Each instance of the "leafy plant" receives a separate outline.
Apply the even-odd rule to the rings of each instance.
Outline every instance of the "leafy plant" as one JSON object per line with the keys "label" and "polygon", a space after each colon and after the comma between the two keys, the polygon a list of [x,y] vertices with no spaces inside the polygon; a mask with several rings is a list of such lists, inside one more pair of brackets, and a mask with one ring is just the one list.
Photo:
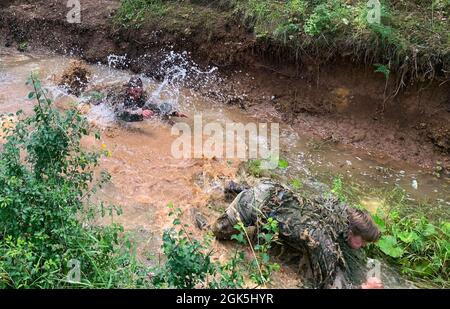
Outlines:
{"label": "leafy plant", "polygon": [[[182,225],[179,217],[181,214],[181,209],[178,208],[173,211],[173,204],[168,205],[172,210],[168,216],[175,216],[173,223],[173,227],[163,232],[163,251],[167,259],[162,268],[157,269],[153,281],[156,287],[166,287],[187,288],[191,289],[199,285],[205,285],[207,277],[214,274],[216,270],[211,260],[212,251],[206,252],[209,241],[206,239],[204,243],[192,238]],[[177,231],[175,227],[180,227]]]}
{"label": "leafy plant", "polygon": [[336,196],[342,201],[346,201],[346,196],[344,192],[344,186],[343,181],[341,177],[337,177],[333,179],[333,182],[331,192]]}
{"label": "leafy plant", "polygon": [[248,166],[248,171],[252,176],[257,177],[261,177],[262,173],[261,160],[257,159],[249,161]]}
{"label": "leafy plant", "polygon": [[331,1],[325,1],[317,5],[314,9],[312,13],[306,21],[304,25],[304,32],[312,36],[316,36],[325,32],[332,33],[336,32],[338,28],[342,25],[346,25],[349,23],[348,19],[349,11],[340,1]]}
{"label": "leafy plant", "polygon": [[239,233],[231,237],[244,245],[249,245],[253,253],[253,259],[248,263],[242,250],[236,250],[232,258],[224,264],[212,260],[213,251],[209,249],[212,240],[211,235],[207,235],[202,241],[193,238],[191,233],[187,231],[188,226],[181,223],[181,209],[175,209],[171,203],[169,216],[174,217],[171,228],[165,231],[163,235],[163,251],[167,259],[164,263],[156,268],[153,275],[153,284],[157,287],[180,288],[243,288],[245,284],[244,274],[248,273],[248,277],[258,285],[265,285],[270,282],[272,273],[280,269],[278,265],[270,262],[269,251],[277,236],[277,222],[271,219],[263,226],[257,236],[257,243],[254,247],[245,229],[239,224],[235,227]]}
{"label": "leafy plant", "polygon": [[301,188],[302,188],[303,184],[302,184],[301,180],[297,179],[293,179],[291,182],[291,186],[295,189],[297,190]]}
{"label": "leafy plant", "polygon": [[[100,179],[94,180],[94,170],[102,153],[87,151],[81,148],[81,138],[89,134],[89,124],[76,110],[68,111],[63,114],[56,110],[37,77],[33,74],[27,84],[33,88],[28,97],[36,100],[32,115],[21,120],[12,128],[4,128],[7,138],[0,156],[0,217],[2,238],[0,242],[0,287],[27,288],[88,287],[113,287],[142,286],[145,281],[145,269],[139,265],[132,252],[133,248],[122,236],[123,230],[121,226],[114,224],[101,227],[92,223],[101,213],[114,212],[118,208],[90,203],[90,196],[109,179],[108,173],[101,173]],[[68,282],[67,274],[71,270],[67,263],[72,260],[78,260],[80,267],[80,281],[75,283]],[[22,112],[18,112],[16,117],[23,118]]]}
{"label": "leafy plant", "polygon": [[289,166],[289,162],[284,159],[279,159],[272,157],[263,160],[261,159],[256,159],[248,161],[246,166],[247,172],[251,175],[255,177],[271,177],[275,174],[270,172],[277,170],[286,170]]}
{"label": "leafy plant", "polygon": [[389,257],[394,263],[400,266],[403,273],[412,277],[427,278],[438,284],[447,286],[449,282],[450,276],[449,266],[450,262],[450,223],[445,221],[437,225],[430,222],[425,217],[415,218],[411,216],[400,216],[397,211],[392,211],[387,215],[380,209],[374,217],[374,220],[378,223],[383,232],[383,236],[375,246],[378,250],[378,253]]}
{"label": "leafy plant", "polygon": [[289,164],[287,160],[281,159],[278,162],[278,168],[283,169],[284,169],[288,168]]}
{"label": "leafy plant", "polygon": [[264,285],[264,286],[270,282],[271,276],[274,271],[278,271],[281,267],[276,263],[270,263],[270,259],[269,252],[273,245],[278,239],[278,222],[272,218],[268,218],[266,223],[263,224],[257,234],[257,241],[254,247],[242,222],[238,223],[234,228],[240,233],[232,236],[232,238],[243,244],[248,244],[251,248],[254,259],[252,260],[251,267],[253,271],[250,275],[250,279],[258,285]]}
{"label": "leafy plant", "polygon": [[18,51],[22,52],[26,52],[28,48],[28,43],[26,42],[21,42],[18,46]]}
{"label": "leafy plant", "polygon": [[166,10],[166,6],[163,0],[123,0],[121,5],[115,17],[118,22],[122,25],[127,27],[132,26],[139,28],[145,20],[146,15],[151,13],[157,16],[161,16],[165,14]]}
{"label": "leafy plant", "polygon": [[103,100],[102,99],[106,96],[102,93],[97,91],[93,91],[89,93],[90,100],[91,99],[97,101]]}
{"label": "leafy plant", "polygon": [[376,68],[375,72],[382,73],[384,75],[386,80],[388,80],[389,79],[390,71],[388,67],[388,66],[380,64],[374,64],[375,68]]}

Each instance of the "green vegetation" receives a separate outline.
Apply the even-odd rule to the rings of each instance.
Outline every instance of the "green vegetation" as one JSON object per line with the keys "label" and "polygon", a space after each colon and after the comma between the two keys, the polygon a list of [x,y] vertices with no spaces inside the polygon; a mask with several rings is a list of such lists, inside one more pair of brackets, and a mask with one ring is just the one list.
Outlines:
{"label": "green vegetation", "polygon": [[[110,288],[114,287],[127,288],[148,286],[145,269],[136,259],[132,246],[120,225],[113,223],[109,225],[100,226],[94,222],[101,215],[120,213],[116,207],[95,204],[90,201],[91,195],[109,179],[109,175],[103,172],[98,180],[94,177],[94,170],[102,153],[85,151],[80,146],[81,138],[89,134],[89,124],[77,111],[72,110],[62,114],[54,108],[37,78],[33,75],[27,83],[35,89],[29,95],[29,99],[35,99],[34,114],[19,121],[13,129],[6,129],[7,140],[0,155],[0,220],[1,224],[0,255],[0,288],[59,288],[64,287],[87,288]],[[23,117],[22,113],[18,112],[17,117]]]}
{"label": "green vegetation", "polygon": [[[445,216],[437,217],[424,213],[418,209],[431,209],[430,206],[417,207],[412,211],[405,197],[405,192],[400,189],[396,189],[391,192],[378,192],[383,197],[383,201],[376,210],[372,210],[372,216],[382,232],[382,238],[375,244],[371,244],[368,248],[369,255],[373,257],[380,257],[386,260],[391,264],[398,267],[400,272],[416,282],[423,281],[424,286],[436,285],[443,287],[449,287],[450,281],[450,223]],[[353,206],[359,208],[365,208],[361,199],[364,195],[355,187],[345,183],[340,176],[333,179],[332,192],[342,200],[348,202]]]}
{"label": "green vegetation", "polygon": [[298,190],[302,188],[303,186],[302,182],[300,182],[302,181],[298,179],[294,179],[292,180],[291,181],[291,185],[294,190]]}
{"label": "green vegetation", "polygon": [[247,170],[249,174],[255,177],[262,177],[263,171],[262,167],[261,166],[262,163],[260,159],[256,159],[254,160],[250,160],[247,165]]}
{"label": "green vegetation", "polygon": [[[19,120],[13,128],[5,127],[6,141],[0,154],[0,288],[133,288],[158,287],[193,288],[199,287],[216,288],[238,288],[270,285],[272,275],[280,266],[270,260],[269,252],[278,239],[278,223],[270,219],[256,230],[254,237],[242,224],[235,225],[236,233],[232,238],[240,244],[227,262],[214,261],[211,246],[212,236],[208,235],[201,241],[194,239],[180,219],[182,211],[170,205],[173,227],[163,233],[164,263],[154,269],[154,273],[149,276],[149,269],[137,260],[133,243],[121,226],[113,222],[113,214],[120,214],[120,208],[92,202],[91,198],[109,178],[108,173],[97,174],[99,158],[108,151],[86,151],[81,146],[81,139],[90,134],[88,121],[74,109],[62,113],[55,108],[36,76],[32,76],[27,84],[33,88],[28,97],[36,102],[33,115],[26,117],[19,111],[16,115]],[[381,257],[399,268],[400,272],[416,281],[423,280],[425,286],[434,285],[449,288],[450,223],[439,209],[437,215],[421,213],[419,209],[431,209],[431,207],[417,207],[412,212],[403,190],[397,189],[392,192],[381,192],[382,201],[372,215],[384,234],[379,242],[369,246],[368,253],[373,257]],[[332,180],[332,194],[355,207],[364,207],[362,192],[356,186],[345,183],[341,176]],[[248,168],[255,177],[262,175],[261,160],[249,161]],[[279,159],[277,171],[282,172],[290,166],[288,161]],[[296,190],[303,188],[302,180],[294,177],[290,185]],[[111,218],[111,225],[98,224],[98,219],[105,216]]]}
{"label": "green vegetation", "polygon": [[341,177],[337,177],[335,178],[334,178],[332,187],[331,192],[342,201],[345,202],[347,201],[344,190],[344,186],[343,181]]}
{"label": "green vegetation", "polygon": [[[277,160],[270,158],[264,160],[262,159],[255,159],[249,160],[246,164],[245,169],[248,173],[254,177],[258,178],[263,177],[276,177],[275,172],[279,172],[285,170],[289,167],[289,162],[284,159],[279,159]],[[273,166],[274,168],[270,168]]]}
{"label": "green vegetation", "polygon": [[254,244],[246,229],[240,224],[235,226],[237,233],[231,237],[245,246],[249,245],[252,252],[252,259],[248,262],[243,250],[237,248],[232,258],[224,264],[211,259],[213,252],[210,248],[212,236],[208,234],[202,242],[193,238],[191,233],[186,230],[188,226],[181,223],[180,217],[182,212],[179,208],[175,209],[173,205],[168,205],[171,209],[170,216],[174,216],[173,227],[165,231],[163,235],[163,250],[167,259],[163,265],[157,267],[153,275],[153,282],[156,287],[162,288],[242,288],[246,286],[246,276],[257,286],[265,286],[270,283],[272,273],[280,268],[278,264],[270,262],[268,251],[277,240],[278,230],[277,222],[269,219],[267,223],[263,225],[257,235],[256,244]]}
{"label": "green vegetation", "polygon": [[18,51],[22,52],[26,52],[28,49],[28,44],[27,42],[23,42],[19,44],[18,47]]}
{"label": "green vegetation", "polygon": [[378,255],[387,256],[394,264],[399,266],[402,273],[407,275],[415,280],[419,279],[427,279],[440,286],[449,287],[450,281],[450,222],[442,221],[438,224],[434,224],[424,217],[406,216],[400,216],[398,211],[392,210],[387,212],[380,209],[374,217],[377,223],[381,228],[383,233],[382,237],[376,245]]}
{"label": "green vegetation", "polygon": [[[364,0],[288,0],[284,1],[262,0],[220,0],[212,2],[206,1],[144,0],[124,0],[116,18],[119,23],[125,26],[139,26],[146,23],[152,23],[152,19],[164,16],[159,22],[162,28],[167,23],[178,25],[179,31],[186,29],[187,19],[195,19],[204,20],[203,15],[207,15],[213,20],[219,16],[239,20],[253,31],[259,40],[273,45],[286,46],[291,49],[292,59],[306,58],[315,60],[319,65],[337,56],[349,57],[354,60],[370,64],[380,63],[392,72],[396,73],[396,84],[403,87],[409,80],[448,79],[450,68],[450,0],[434,0],[430,1],[412,0],[391,2],[382,0],[380,8],[380,24],[368,17],[374,14],[375,7]],[[202,26],[204,31],[212,31],[207,27],[214,27],[214,21]]]}
{"label": "green vegetation", "polygon": [[423,79],[436,77],[435,74],[443,74],[444,71],[436,72],[436,67],[442,65],[447,73],[450,66],[450,25],[448,21],[450,10],[450,2],[446,0],[424,1],[405,1],[395,2],[381,1],[380,23],[369,22],[367,17],[371,10],[366,1],[319,0],[315,1],[299,0],[276,1],[264,0],[235,1],[235,9],[240,12],[248,24],[253,26],[256,35],[294,48],[300,53],[316,57],[350,56],[358,60],[374,63],[381,62],[398,73],[400,79],[412,77],[417,74]]}
{"label": "green vegetation", "polygon": [[102,100],[105,96],[103,93],[97,91],[93,91],[88,94],[88,95],[91,100],[98,101]]}
{"label": "green vegetation", "polygon": [[154,16],[163,16],[166,12],[169,6],[164,2],[168,1],[152,0],[124,0],[116,16],[118,22],[124,25],[131,25],[135,27],[140,27],[145,21],[149,14],[154,14]]}

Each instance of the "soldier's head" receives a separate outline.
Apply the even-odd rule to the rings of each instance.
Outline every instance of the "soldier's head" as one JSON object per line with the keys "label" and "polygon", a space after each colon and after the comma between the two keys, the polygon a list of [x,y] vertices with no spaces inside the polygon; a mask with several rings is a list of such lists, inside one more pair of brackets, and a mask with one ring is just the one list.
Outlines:
{"label": "soldier's head", "polygon": [[358,249],[366,245],[366,243],[379,241],[377,240],[381,237],[381,233],[375,222],[373,220],[368,212],[358,209],[352,208],[348,208],[347,212],[349,221],[349,227],[347,239],[347,242],[350,247],[354,249]]}
{"label": "soldier's head", "polygon": [[139,100],[142,96],[144,91],[143,88],[143,84],[142,80],[138,77],[132,77],[129,81],[126,86],[127,94],[128,95],[135,100]]}

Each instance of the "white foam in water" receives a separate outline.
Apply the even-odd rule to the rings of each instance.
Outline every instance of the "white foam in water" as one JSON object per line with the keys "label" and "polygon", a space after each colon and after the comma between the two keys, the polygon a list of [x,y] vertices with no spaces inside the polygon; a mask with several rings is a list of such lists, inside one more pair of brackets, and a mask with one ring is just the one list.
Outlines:
{"label": "white foam in water", "polygon": [[[51,95],[54,101],[55,100],[63,97],[70,96],[65,88],[63,87],[50,84],[46,84],[45,87],[45,89],[47,89]],[[76,100],[78,100],[74,98],[74,102]]]}
{"label": "white foam in water", "polygon": [[[203,86],[216,85],[222,81],[216,73],[218,67],[209,67],[204,71],[194,62],[190,60],[187,52],[178,53],[173,51],[167,51],[163,59],[155,70],[158,75],[163,76],[163,82],[155,84],[153,80],[140,75],[146,89],[151,88],[156,89],[149,93],[149,98],[152,102],[160,104],[166,102],[173,104],[175,108],[182,110],[189,106],[193,98],[197,96],[196,92],[188,90],[193,86]],[[114,68],[126,66],[129,56],[112,54],[107,57],[108,62],[108,66],[97,65],[95,72],[91,78],[92,82],[88,88],[97,85],[101,85],[104,89],[110,86],[127,82],[131,76],[130,72],[117,70]],[[189,95],[182,96],[183,89],[189,91]],[[95,118],[108,115],[108,113],[99,113]],[[81,98],[81,102],[86,102],[86,98]],[[114,121],[109,117],[106,122]],[[144,55],[143,58],[147,57],[151,57],[151,55]]]}
{"label": "white foam in water", "polygon": [[111,68],[116,68],[119,66],[124,66],[126,65],[127,57],[128,59],[127,54],[123,55],[118,55],[112,54],[107,57],[108,63],[108,67]]}
{"label": "white foam in water", "polygon": [[[212,85],[216,85],[222,81],[220,77],[216,73],[218,69],[215,67],[210,67],[203,71],[195,62],[190,59],[187,52],[178,53],[170,50],[155,71],[164,78],[158,87],[151,95],[152,99],[160,102],[164,101],[172,103],[177,107],[180,105],[180,98],[181,90],[184,88],[210,87]],[[194,91],[190,91],[190,97],[184,97],[184,104],[190,105],[190,99],[197,95]]]}
{"label": "white foam in water", "polygon": [[116,119],[113,110],[112,110],[105,104],[98,104],[100,105],[93,106],[89,112],[86,116],[89,121],[94,122],[99,125],[104,126],[114,123]]}

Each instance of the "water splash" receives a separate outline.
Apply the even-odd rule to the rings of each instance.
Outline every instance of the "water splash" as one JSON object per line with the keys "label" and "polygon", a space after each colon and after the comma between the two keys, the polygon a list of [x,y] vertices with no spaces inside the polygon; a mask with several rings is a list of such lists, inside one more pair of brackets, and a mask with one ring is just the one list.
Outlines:
{"label": "water splash", "polygon": [[[178,107],[180,106],[180,96],[183,89],[196,90],[201,87],[207,87],[212,84],[216,84],[222,81],[220,77],[216,74],[218,70],[217,67],[208,67],[204,70],[196,63],[192,60],[187,52],[178,53],[171,50],[165,54],[165,56],[155,70],[155,74],[162,77],[162,81],[157,88],[151,95],[152,99],[161,102],[162,100],[169,102]],[[189,95],[184,98],[185,104],[190,104],[190,98],[194,97],[198,94],[193,91],[189,91]]]}
{"label": "water splash", "polygon": [[111,54],[112,55],[108,55],[107,59],[108,67],[111,69],[119,69],[128,68],[129,64],[129,62],[127,54],[123,55],[119,55]]}
{"label": "water splash", "polygon": [[103,127],[114,123],[116,120],[115,116],[114,111],[105,104],[98,104],[100,105],[93,106],[87,115],[87,119],[91,122]]}

